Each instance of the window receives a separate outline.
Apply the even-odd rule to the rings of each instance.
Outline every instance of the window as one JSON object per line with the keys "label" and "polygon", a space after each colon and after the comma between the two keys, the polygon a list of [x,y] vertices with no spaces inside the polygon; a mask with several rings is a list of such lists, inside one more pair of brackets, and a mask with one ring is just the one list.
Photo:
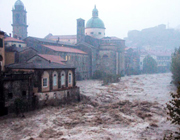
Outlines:
{"label": "window", "polygon": [[0,38],[0,48],[3,48],[3,39]]}
{"label": "window", "polygon": [[48,80],[47,78],[43,78],[43,87],[47,87],[48,85],[47,86]]}
{"label": "window", "polygon": [[13,98],[13,94],[12,93],[8,93],[8,99],[12,99]]}
{"label": "window", "polygon": [[21,45],[18,46],[21,47]]}
{"label": "window", "polygon": [[55,73],[53,76],[53,86],[56,86],[57,84],[57,75]]}
{"label": "window", "polygon": [[92,31],[91,34],[94,34]]}
{"label": "window", "polygon": [[101,32],[97,33],[100,35],[101,35]]}
{"label": "window", "polygon": [[22,91],[22,97],[26,97],[26,91]]}
{"label": "window", "polygon": [[68,58],[68,57],[67,55],[65,58],[66,62]]}
{"label": "window", "polygon": [[72,74],[70,72],[68,75],[68,83],[71,84],[72,80]]}
{"label": "window", "polygon": [[61,85],[63,86],[64,85],[65,87],[65,72],[62,72],[61,75]]}

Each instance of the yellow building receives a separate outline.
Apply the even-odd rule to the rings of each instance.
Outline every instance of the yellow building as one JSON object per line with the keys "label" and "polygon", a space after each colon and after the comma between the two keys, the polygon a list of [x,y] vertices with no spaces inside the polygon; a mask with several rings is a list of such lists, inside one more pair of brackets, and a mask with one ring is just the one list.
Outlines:
{"label": "yellow building", "polygon": [[2,71],[6,70],[4,69],[5,61],[5,52],[4,39],[4,32],[0,31],[0,70]]}

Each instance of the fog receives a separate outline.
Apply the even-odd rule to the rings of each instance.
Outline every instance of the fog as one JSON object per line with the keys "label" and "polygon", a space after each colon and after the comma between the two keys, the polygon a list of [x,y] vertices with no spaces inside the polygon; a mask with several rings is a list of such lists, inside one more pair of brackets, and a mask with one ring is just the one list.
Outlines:
{"label": "fog", "polygon": [[[29,26],[28,29],[28,36],[45,37],[49,33],[56,35],[71,35],[76,34],[76,19],[82,18],[86,21],[91,18],[92,10],[96,3],[97,8],[99,11],[99,18],[103,20],[106,28],[106,36],[116,36],[120,38],[126,37],[129,30],[139,30],[150,27],[156,26],[160,24],[165,24],[171,28],[176,28],[180,23],[179,13],[180,5],[180,1],[178,0],[141,0],[129,0],[123,1],[113,0],[109,1],[99,0],[97,1],[93,0],[89,1],[85,0],[69,0],[65,1],[57,0],[21,0],[24,4],[27,11],[27,22]],[[12,26],[11,28],[12,20],[12,8],[16,0],[0,0],[0,10],[1,8],[0,17],[0,29],[8,33],[12,33]]]}

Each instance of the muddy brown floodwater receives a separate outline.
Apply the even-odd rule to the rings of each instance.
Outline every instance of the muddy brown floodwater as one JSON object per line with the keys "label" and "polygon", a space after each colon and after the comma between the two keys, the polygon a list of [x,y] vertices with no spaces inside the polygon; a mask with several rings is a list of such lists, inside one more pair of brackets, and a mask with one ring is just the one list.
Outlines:
{"label": "muddy brown floodwater", "polygon": [[168,122],[165,107],[165,103],[171,99],[170,92],[174,92],[176,90],[174,86],[170,84],[171,80],[171,73],[166,73],[164,74],[141,75],[133,76],[128,76],[122,77],[120,82],[111,84],[103,87],[101,81],[93,80],[80,81],[76,83],[81,89],[81,94],[82,101],[79,103],[74,103],[57,107],[49,107],[25,114],[26,118],[3,117],[0,121],[0,139],[5,140],[18,140],[22,139],[27,140],[44,140],[48,139],[53,140],[132,140],[140,140],[149,139],[147,140],[163,139],[164,134],[169,133],[176,128]]}

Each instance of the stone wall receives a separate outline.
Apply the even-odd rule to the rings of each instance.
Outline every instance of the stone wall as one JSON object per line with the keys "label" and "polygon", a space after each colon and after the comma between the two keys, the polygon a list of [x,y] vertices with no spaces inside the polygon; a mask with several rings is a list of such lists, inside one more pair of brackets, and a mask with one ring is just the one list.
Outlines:
{"label": "stone wall", "polygon": [[38,100],[37,101],[38,107],[42,107],[48,105],[52,105],[54,106],[62,104],[67,104],[67,103],[80,101],[80,92],[78,87],[73,87],[75,88],[70,88],[65,90],[50,92],[43,93],[41,92],[34,94],[36,95]]}

